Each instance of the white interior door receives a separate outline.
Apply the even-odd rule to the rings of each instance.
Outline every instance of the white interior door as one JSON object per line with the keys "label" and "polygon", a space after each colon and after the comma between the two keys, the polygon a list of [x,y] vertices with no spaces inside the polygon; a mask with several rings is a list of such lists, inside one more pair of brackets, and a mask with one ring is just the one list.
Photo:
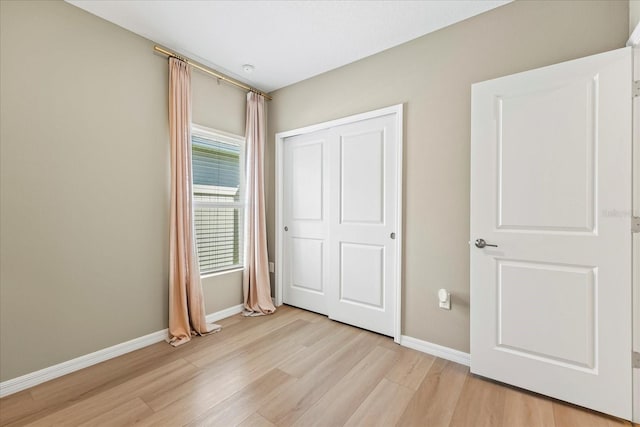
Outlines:
{"label": "white interior door", "polygon": [[330,318],[390,336],[394,335],[396,259],[397,190],[397,148],[396,115],[387,115],[340,126],[331,130],[330,161],[332,172],[330,176],[330,262],[331,266],[330,277],[331,285],[328,290],[328,309]]}
{"label": "white interior door", "polygon": [[283,245],[283,253],[285,261],[283,265],[283,299],[285,303],[326,315],[328,314],[326,293],[328,276],[328,168],[327,130],[288,138],[284,141],[284,201],[283,218],[284,222]]}
{"label": "white interior door", "polygon": [[[472,89],[471,218],[471,372],[630,420],[632,411],[631,310],[631,240],[630,223],[631,201],[631,49],[627,48],[477,84]],[[475,247],[476,238],[498,246]]]}

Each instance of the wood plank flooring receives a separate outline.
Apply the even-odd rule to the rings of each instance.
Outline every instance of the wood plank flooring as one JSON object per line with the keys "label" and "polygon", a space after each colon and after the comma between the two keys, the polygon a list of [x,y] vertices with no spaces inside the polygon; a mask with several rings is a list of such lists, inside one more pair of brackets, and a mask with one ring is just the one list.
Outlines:
{"label": "wood plank flooring", "polygon": [[197,338],[179,348],[159,343],[40,385],[0,400],[0,426],[120,426],[137,424],[152,426],[397,426],[586,427],[607,427],[632,425],[623,421],[471,375],[467,367],[398,346],[389,338],[331,321],[323,316],[283,305],[273,316],[246,318],[239,315],[221,321],[224,330],[211,336]]}

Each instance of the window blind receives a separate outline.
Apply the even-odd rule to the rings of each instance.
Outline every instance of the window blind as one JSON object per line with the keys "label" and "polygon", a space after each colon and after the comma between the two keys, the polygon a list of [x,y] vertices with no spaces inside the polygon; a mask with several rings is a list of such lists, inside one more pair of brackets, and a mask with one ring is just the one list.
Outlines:
{"label": "window blind", "polygon": [[196,238],[200,270],[204,273],[236,267],[242,265],[242,226],[244,208],[241,197],[242,158],[241,145],[221,141],[205,136],[194,134],[192,138],[192,155],[194,215]]}
{"label": "window blind", "polygon": [[193,175],[194,185],[200,185],[219,186],[238,189],[240,185],[240,147],[232,144],[206,139],[202,137],[194,135],[192,138],[192,153]]}

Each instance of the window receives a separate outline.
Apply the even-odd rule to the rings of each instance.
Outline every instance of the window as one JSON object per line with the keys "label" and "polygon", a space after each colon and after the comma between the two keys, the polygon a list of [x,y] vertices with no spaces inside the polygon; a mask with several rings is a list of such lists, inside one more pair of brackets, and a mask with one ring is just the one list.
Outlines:
{"label": "window", "polygon": [[243,249],[244,187],[244,138],[193,125],[192,130],[193,198],[197,249],[201,274],[210,273],[235,268],[242,266]]}

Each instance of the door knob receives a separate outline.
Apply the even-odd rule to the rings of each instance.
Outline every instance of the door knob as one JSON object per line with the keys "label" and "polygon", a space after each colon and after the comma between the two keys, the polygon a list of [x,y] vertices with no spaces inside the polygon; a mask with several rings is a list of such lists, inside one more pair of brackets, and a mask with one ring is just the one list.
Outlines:
{"label": "door knob", "polygon": [[484,239],[480,238],[475,240],[475,245],[477,248],[494,247],[498,247],[498,245],[492,244],[488,244]]}
{"label": "door knob", "polygon": [[284,231],[288,231],[288,226],[285,226],[284,229]]}

